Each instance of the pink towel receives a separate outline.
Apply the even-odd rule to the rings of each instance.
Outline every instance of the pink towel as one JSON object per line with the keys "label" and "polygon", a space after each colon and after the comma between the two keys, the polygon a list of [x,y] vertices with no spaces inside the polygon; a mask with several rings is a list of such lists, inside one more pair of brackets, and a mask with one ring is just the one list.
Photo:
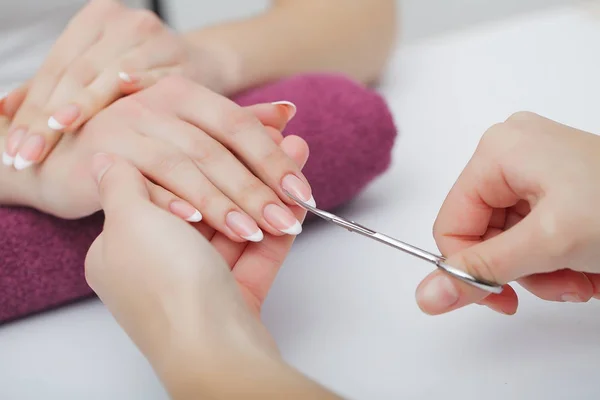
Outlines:
{"label": "pink towel", "polygon": [[[321,208],[332,209],[352,199],[370,182],[388,168],[396,133],[392,117],[383,99],[373,91],[341,76],[329,75],[303,75],[251,90],[236,97],[236,101],[242,105],[285,100],[295,103],[298,107],[297,115],[288,125],[284,134],[293,133],[304,138],[309,143],[311,154],[304,171],[311,184],[316,202]],[[16,208],[0,208],[0,323],[50,309],[93,295],[85,280],[83,267],[85,256],[90,245],[101,230],[102,214],[75,221],[60,220],[30,209]]]}

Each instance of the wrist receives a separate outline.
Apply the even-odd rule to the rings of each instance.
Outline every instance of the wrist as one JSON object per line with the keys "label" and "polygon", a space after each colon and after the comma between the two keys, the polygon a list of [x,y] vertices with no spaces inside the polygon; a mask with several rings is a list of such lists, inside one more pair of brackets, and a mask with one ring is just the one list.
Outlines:
{"label": "wrist", "polygon": [[229,348],[214,348],[212,355],[202,352],[188,351],[175,369],[171,369],[169,374],[162,373],[162,380],[166,389],[174,400],[186,400],[191,398],[224,399],[259,399],[263,400],[289,398],[334,399],[339,399],[334,394],[326,390],[297,371],[287,364],[279,357],[274,357],[266,353],[258,351],[233,351]]}
{"label": "wrist", "polygon": [[226,323],[204,324],[213,326],[208,334],[205,329],[178,330],[166,336],[170,343],[148,358],[167,391],[174,400],[195,398],[222,399],[242,398],[251,399],[311,398],[318,399],[339,399],[285,363],[263,325],[246,312],[244,317],[234,319]]}
{"label": "wrist", "polygon": [[234,94],[239,91],[241,84],[240,80],[241,72],[241,64],[240,55],[225,43],[219,40],[217,35],[208,30],[201,30],[182,35],[190,47],[192,61],[194,65],[193,70],[193,80],[200,83],[215,92],[226,96]]}

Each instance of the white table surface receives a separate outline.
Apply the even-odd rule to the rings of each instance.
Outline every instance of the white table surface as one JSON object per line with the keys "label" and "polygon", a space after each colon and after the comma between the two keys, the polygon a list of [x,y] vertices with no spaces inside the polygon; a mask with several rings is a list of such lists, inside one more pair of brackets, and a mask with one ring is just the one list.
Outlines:
{"label": "white table surface", "polygon": [[[286,359],[310,376],[352,399],[569,399],[598,399],[600,395],[600,301],[582,305],[544,303],[523,292],[519,314],[506,318],[477,305],[439,318],[422,315],[414,301],[414,288],[431,268],[426,264],[336,227],[318,224],[306,228],[277,279],[264,309],[264,320],[278,342]],[[344,215],[426,248],[435,249],[430,229],[442,200],[487,127],[519,110],[530,110],[589,131],[600,132],[600,12],[571,7],[473,29],[401,49],[393,61],[390,75],[381,90],[389,101],[401,131],[392,169],[343,211]],[[0,399],[167,399],[149,366],[98,301],[88,301],[0,328]]]}

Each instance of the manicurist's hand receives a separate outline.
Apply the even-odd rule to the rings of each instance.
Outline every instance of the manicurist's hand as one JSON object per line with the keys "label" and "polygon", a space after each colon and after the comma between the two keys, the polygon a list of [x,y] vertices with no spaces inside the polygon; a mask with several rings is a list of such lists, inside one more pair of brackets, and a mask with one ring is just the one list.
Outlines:
{"label": "manicurist's hand", "polygon": [[[440,211],[434,227],[434,235],[439,248],[448,259],[448,264],[484,279],[503,284],[515,281],[541,299],[551,301],[586,302],[593,297],[600,298],[600,180],[600,137],[566,126],[531,113],[517,113],[503,123],[494,126],[486,132],[472,158],[449,193]],[[416,292],[419,306],[429,314],[441,314],[478,301],[501,313],[512,314],[517,310],[517,295],[508,284],[502,294],[490,295],[448,277],[440,271],[435,271],[423,281]]]}
{"label": "manicurist's hand", "polygon": [[[100,154],[93,157],[93,175],[106,218],[103,231],[91,247],[86,260],[86,277],[89,284],[133,341],[145,355],[174,399],[207,398],[217,399],[246,398],[276,399],[291,397],[333,399],[337,398],[284,363],[270,335],[260,321],[259,310],[268,290],[293,241],[291,236],[276,237],[267,234],[262,243],[238,243],[230,241],[221,234],[194,227],[153,204],[142,174],[129,163],[110,155]],[[281,144],[303,165],[308,155],[301,143],[288,139]],[[303,220],[304,212],[295,207],[296,217]]]}

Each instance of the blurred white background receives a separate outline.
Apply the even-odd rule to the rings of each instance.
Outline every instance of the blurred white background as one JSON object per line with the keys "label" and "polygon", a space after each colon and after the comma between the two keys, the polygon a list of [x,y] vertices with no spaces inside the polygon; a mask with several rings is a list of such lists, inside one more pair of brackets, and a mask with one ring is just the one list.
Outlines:
{"label": "blurred white background", "polygon": [[[503,18],[548,7],[578,2],[580,0],[398,0],[400,4],[402,35],[404,41],[409,42],[448,31],[463,28],[470,25]],[[163,0],[168,6],[169,18],[175,26],[182,29],[208,24],[228,19],[245,16],[261,10],[268,4],[268,0],[225,0],[211,1],[189,0]]]}

